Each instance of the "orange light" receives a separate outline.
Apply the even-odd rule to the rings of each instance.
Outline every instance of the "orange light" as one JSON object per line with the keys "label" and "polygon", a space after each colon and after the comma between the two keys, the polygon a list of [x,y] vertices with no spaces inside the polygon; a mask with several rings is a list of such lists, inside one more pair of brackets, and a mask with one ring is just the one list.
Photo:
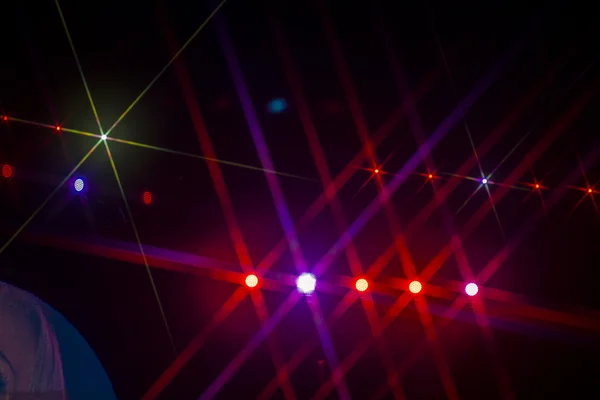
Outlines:
{"label": "orange light", "polygon": [[8,117],[7,116],[3,116],[2,120],[3,118],[3,121],[8,121]]}
{"label": "orange light", "polygon": [[540,185],[539,184],[535,184],[535,188],[538,189],[540,188]]}
{"label": "orange light", "polygon": [[356,281],[355,286],[358,291],[363,292],[367,290],[369,285],[368,286],[368,281],[365,279],[361,278]]}
{"label": "orange light", "polygon": [[62,128],[60,126],[56,126],[55,130],[57,131],[61,131]]}
{"label": "orange light", "polygon": [[433,179],[433,174],[429,174],[428,177],[429,179]]}
{"label": "orange light", "polygon": [[588,193],[592,193],[593,191],[592,187],[591,189],[590,187],[588,190]]}
{"label": "orange light", "polygon": [[143,200],[144,204],[149,205],[153,202],[152,201],[153,197],[151,192],[147,191],[146,190],[143,194]]}
{"label": "orange light", "polygon": [[256,275],[252,274],[251,274],[247,276],[245,280],[245,284],[250,288],[253,288],[257,286],[258,284],[258,278]]}
{"label": "orange light", "polygon": [[378,174],[380,172],[379,169],[375,169],[374,172],[376,174]]}
{"label": "orange light", "polygon": [[4,164],[2,167],[1,172],[3,177],[7,179],[11,177],[13,173],[13,171],[12,167],[8,164]]}
{"label": "orange light", "polygon": [[418,294],[422,289],[422,285],[419,281],[413,280],[409,285],[409,291],[414,294]]}

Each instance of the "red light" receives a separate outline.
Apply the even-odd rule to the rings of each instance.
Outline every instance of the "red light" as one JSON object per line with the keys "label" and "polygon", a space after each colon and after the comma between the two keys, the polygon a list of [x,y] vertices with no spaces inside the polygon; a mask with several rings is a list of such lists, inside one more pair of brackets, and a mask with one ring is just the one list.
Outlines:
{"label": "red light", "polygon": [[258,284],[258,279],[256,275],[252,274],[251,274],[247,276],[245,280],[245,284],[250,288],[253,288],[257,286]]}
{"label": "red light", "polygon": [[369,285],[368,286],[368,281],[365,279],[361,278],[356,281],[355,286],[358,291],[363,292],[367,290]]}
{"label": "red light", "polygon": [[380,172],[379,169],[375,169],[374,172],[376,174],[378,174]]}
{"label": "red light", "polygon": [[593,191],[592,187],[591,189],[590,187],[588,190],[588,193],[592,193]]}
{"label": "red light", "polygon": [[433,179],[433,174],[429,174],[428,177],[429,179]]}
{"label": "red light", "polygon": [[422,285],[419,281],[413,280],[415,281],[410,282],[409,287],[409,291],[414,294],[418,294],[422,289]]}
{"label": "red light", "polygon": [[62,128],[60,126],[56,126],[55,130],[57,131],[61,131]]}
{"label": "red light", "polygon": [[146,190],[143,194],[143,200],[144,204],[149,205],[152,203],[152,196],[151,192],[147,191]]}
{"label": "red light", "polygon": [[535,184],[535,188],[538,189],[540,188],[540,185],[539,184]]}
{"label": "red light", "polygon": [[9,164],[4,164],[2,167],[1,172],[2,170],[2,176],[7,179],[11,177],[13,173],[13,169],[12,168]]}
{"label": "red light", "polygon": [[8,117],[6,116],[4,116],[2,117],[3,121],[8,121]]}

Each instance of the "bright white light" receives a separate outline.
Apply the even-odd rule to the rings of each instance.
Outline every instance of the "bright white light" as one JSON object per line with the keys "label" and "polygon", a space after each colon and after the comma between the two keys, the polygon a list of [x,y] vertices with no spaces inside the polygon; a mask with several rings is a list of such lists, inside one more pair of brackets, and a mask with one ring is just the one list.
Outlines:
{"label": "bright white light", "polygon": [[75,180],[74,184],[74,188],[77,192],[81,192],[84,188],[85,184],[83,180],[84,179],[79,178]]}
{"label": "bright white light", "polygon": [[102,134],[101,136],[101,140],[103,140],[103,141],[107,139],[107,135],[106,134]]}
{"label": "bright white light", "polygon": [[303,273],[297,278],[296,283],[299,292],[305,294],[310,294],[315,291],[316,283],[316,279],[314,275],[310,273]]}
{"label": "bright white light", "polygon": [[481,182],[483,183],[481,184],[485,184],[484,185],[488,183],[488,180],[484,178],[483,178]]}
{"label": "bright white light", "polygon": [[470,296],[475,296],[478,292],[478,286],[474,283],[470,283],[466,285],[465,290],[466,294]]}

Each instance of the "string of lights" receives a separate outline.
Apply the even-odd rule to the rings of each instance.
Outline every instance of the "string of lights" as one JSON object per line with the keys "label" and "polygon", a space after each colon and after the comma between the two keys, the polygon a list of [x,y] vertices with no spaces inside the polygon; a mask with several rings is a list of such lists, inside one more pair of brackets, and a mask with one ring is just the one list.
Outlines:
{"label": "string of lights", "polygon": [[[346,94],[352,101],[352,113],[363,143],[362,150],[335,179],[317,158],[321,180],[308,177],[276,171],[268,157],[262,133],[250,106],[244,109],[263,168],[212,157],[190,153],[117,138],[111,135],[115,128],[175,60],[225,2],[223,1],[182,47],[109,129],[103,130],[58,2],[57,7],[98,125],[99,133],[86,132],[56,124],[47,124],[0,114],[0,125],[23,124],[47,129],[53,134],[71,133],[99,140],[50,196],[65,187],[78,195],[87,195],[88,183],[85,177],[77,174],[77,169],[101,143],[105,147],[136,237],[137,250],[147,269],[177,359],[146,393],[145,399],[156,398],[220,323],[228,317],[246,295],[251,296],[261,323],[260,330],[200,397],[212,398],[263,339],[269,338],[273,329],[301,298],[307,299],[316,322],[325,320],[324,324],[318,323],[319,341],[306,342],[289,360],[283,360],[276,345],[271,343],[271,351],[278,372],[259,398],[269,398],[280,387],[289,399],[294,397],[287,377],[319,343],[328,351],[328,329],[360,298],[366,310],[373,305],[372,293],[390,297],[395,300],[384,317],[372,325],[373,335],[359,345],[353,353],[338,363],[334,354],[327,354],[333,372],[314,397],[325,399],[334,388],[347,397],[347,390],[343,384],[344,376],[356,361],[410,302],[414,301],[421,318],[428,313],[426,298],[454,301],[448,310],[449,320],[468,303],[480,317],[484,312],[482,299],[514,306],[531,319],[584,327],[600,332],[600,325],[590,318],[570,316],[530,306],[518,295],[484,285],[523,237],[524,233],[518,235],[472,279],[463,276],[461,281],[447,281],[442,285],[432,283],[431,279],[449,258],[458,251],[454,239],[419,273],[404,270],[404,277],[384,277],[382,271],[398,251],[400,226],[395,226],[393,242],[368,268],[353,269],[351,277],[332,274],[323,276],[341,250],[352,246],[353,237],[380,207],[384,206],[390,221],[396,217],[388,196],[409,177],[419,177],[423,187],[431,185],[434,198],[404,228],[404,236],[419,226],[460,183],[474,184],[474,191],[456,213],[481,189],[486,190],[490,201],[475,213],[459,236],[467,237],[488,213],[495,212],[495,203],[511,191],[550,197],[552,206],[566,193],[582,194],[574,208],[589,198],[599,216],[596,195],[600,194],[598,183],[590,183],[582,170],[586,186],[572,186],[574,179],[567,179],[561,184],[543,180],[522,181],[523,168],[520,164],[505,181],[495,180],[494,173],[477,177],[466,175],[474,164],[480,169],[487,150],[477,149],[468,131],[474,156],[455,173],[435,170],[428,165],[425,171],[415,172],[410,166],[418,162],[417,154],[397,173],[390,172],[376,157],[375,150],[406,110],[404,106],[371,136],[367,130],[347,71],[343,83]],[[117,143],[196,159],[215,164],[247,169],[265,174],[288,237],[284,237],[263,260],[255,265],[238,253],[242,272],[222,271],[206,274],[212,278],[231,282],[238,285],[235,292],[223,305],[213,319],[183,351],[177,352],[150,270],[154,261],[152,249],[142,243],[134,223],[125,192],[108,144]],[[369,175],[359,192],[372,180],[376,182],[379,195],[350,227],[342,218],[343,231],[339,240],[313,269],[307,268],[297,245],[296,231],[308,224],[328,204],[335,210],[339,190],[355,171],[364,171]],[[277,181],[278,177],[323,183],[323,194],[309,208],[299,222],[292,224]],[[274,313],[268,314],[260,293],[264,289],[289,293],[289,287],[296,288]],[[323,317],[316,301],[318,292],[332,292],[344,296],[328,318]],[[288,249],[294,252],[296,264],[302,264],[295,274],[269,273],[272,267]],[[20,166],[0,159],[0,172],[4,181],[19,180]],[[381,392],[399,390],[398,377],[402,366],[387,365],[388,380]],[[236,86],[245,103],[251,104],[242,74],[230,65]],[[138,197],[141,204],[152,206],[161,195],[142,188]],[[277,98],[268,103],[267,109],[274,114],[284,112],[288,105],[284,98]],[[459,118],[452,117],[448,123],[445,119],[435,137],[438,142]],[[436,336],[429,320],[423,319],[428,341],[435,342]],[[38,209],[0,250],[0,254],[32,219]],[[293,65],[289,61],[286,67],[289,80],[294,84]],[[314,155],[320,152],[314,131],[311,150]],[[310,131],[309,116],[308,111],[302,117],[305,130]],[[533,151],[546,148],[552,140],[537,144]],[[337,67],[344,72],[344,60],[339,53]],[[226,185],[212,177],[217,191]],[[233,48],[227,58],[236,60]],[[297,83],[295,103],[300,104]],[[558,123],[553,138],[562,130]],[[89,253],[102,255],[103,251],[97,249]],[[221,203],[229,202],[226,196],[220,198]],[[499,129],[495,136],[500,137],[504,131]],[[279,45],[285,50],[286,44],[282,41]],[[485,90],[482,85],[476,87],[481,92]],[[474,103],[476,95],[468,99]],[[489,188],[498,188],[493,194]]]}

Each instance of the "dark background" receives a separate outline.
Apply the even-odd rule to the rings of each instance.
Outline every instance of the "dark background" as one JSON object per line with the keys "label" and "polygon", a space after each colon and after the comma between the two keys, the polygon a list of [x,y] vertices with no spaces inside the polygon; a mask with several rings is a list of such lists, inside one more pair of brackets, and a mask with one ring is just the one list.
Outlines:
{"label": "dark background", "polygon": [[[576,100],[598,83],[599,32],[593,10],[555,2],[327,2],[326,8],[340,42],[371,134],[377,130],[402,101],[383,42],[387,37],[403,67],[409,86],[414,89],[437,71],[437,80],[417,106],[428,136],[516,42],[523,47],[468,113],[467,123],[475,145],[480,144],[525,95],[553,69],[557,72],[480,163],[488,173],[501,163],[491,179],[501,183]],[[86,192],[76,197],[66,184],[0,256],[0,279],[32,292],[66,316],[86,338],[101,359],[120,398],[139,398],[174,359],[144,266],[39,245],[26,239],[28,231],[95,241],[99,236],[135,243],[135,237],[103,144],[76,173],[86,179]],[[298,219],[323,190],[284,72],[272,20],[279,19],[333,176],[337,175],[362,146],[322,26],[317,2],[262,2],[231,0],[218,13],[228,27],[276,169],[317,181],[278,177],[294,221]],[[581,172],[572,189],[560,185],[599,144],[597,124],[598,97],[593,98],[519,181],[543,180],[542,198],[564,191],[561,201],[541,220],[486,286],[520,294],[525,303],[598,319],[599,214],[585,188],[600,180],[600,163],[597,159]],[[108,128],[173,56],[165,36],[170,32],[183,44],[215,7],[207,2],[65,2],[60,3],[103,125]],[[579,398],[594,385],[599,370],[593,333],[537,321],[492,322],[498,354],[491,355],[470,310],[439,333],[460,398],[491,399],[501,396],[493,364],[504,364],[517,398],[539,398],[543,394]],[[143,244],[196,254],[233,263],[238,262],[206,164],[198,159],[109,142]],[[96,123],[54,2],[3,4],[0,76],[0,114],[97,133]],[[14,178],[0,181],[0,224],[3,244],[40,205],[97,139],[11,121],[0,126],[0,162],[15,166]],[[212,20],[182,54],[218,158],[258,167],[260,163]],[[176,74],[171,66],[110,135],[114,137],[196,154],[202,154]],[[203,328],[238,285],[188,273],[151,269],[179,352]],[[248,297],[209,339],[163,394],[167,398],[196,399],[260,327]],[[284,235],[263,173],[222,164],[222,171],[253,260],[256,265]],[[491,212],[471,235],[461,239],[475,274],[542,210],[539,195],[513,189],[496,207],[505,237]],[[253,398],[275,374],[268,347],[263,343],[219,395],[223,398]],[[421,270],[450,239],[439,211],[407,239],[417,268]],[[286,361],[316,331],[306,303],[302,300],[275,330]],[[432,355],[427,350],[402,379],[408,398],[443,398],[444,392]],[[442,182],[473,153],[462,121],[438,145],[432,154]],[[417,313],[408,307],[384,334],[395,363],[426,337]],[[386,379],[377,348],[373,346],[345,378],[355,398],[368,398]],[[418,147],[405,118],[376,150],[387,172],[398,171]],[[317,262],[339,237],[327,208],[299,236],[309,266]],[[338,358],[343,359],[370,330],[363,308],[357,302],[331,331]],[[434,196],[421,175],[412,174],[391,199],[404,225]],[[392,241],[385,215],[381,210],[355,238],[362,264],[369,266]],[[352,222],[377,195],[375,181],[360,189],[372,173],[360,169],[338,193],[347,220]],[[312,354],[291,377],[297,398],[310,398],[318,388],[317,364],[324,356],[321,350]],[[445,202],[454,214],[479,184],[466,178]],[[489,197],[480,189],[454,219],[458,230]],[[453,257],[433,280],[442,287],[461,279]],[[292,288],[263,292],[270,314],[278,307]],[[323,279],[352,276],[344,256],[340,255]],[[342,298],[342,294],[317,294],[326,316]],[[273,267],[273,272],[295,273],[289,252]],[[285,98],[288,108],[281,114],[268,113],[268,102],[275,98]],[[397,256],[384,271],[382,279],[403,275]],[[373,297],[381,315],[395,299],[382,295]],[[455,296],[431,300],[433,309],[444,312]],[[150,189],[155,199],[149,207],[141,203],[141,192]],[[436,34],[447,59],[452,80],[442,61]],[[527,131],[527,138],[503,161]],[[475,168],[468,175],[481,176]]]}

